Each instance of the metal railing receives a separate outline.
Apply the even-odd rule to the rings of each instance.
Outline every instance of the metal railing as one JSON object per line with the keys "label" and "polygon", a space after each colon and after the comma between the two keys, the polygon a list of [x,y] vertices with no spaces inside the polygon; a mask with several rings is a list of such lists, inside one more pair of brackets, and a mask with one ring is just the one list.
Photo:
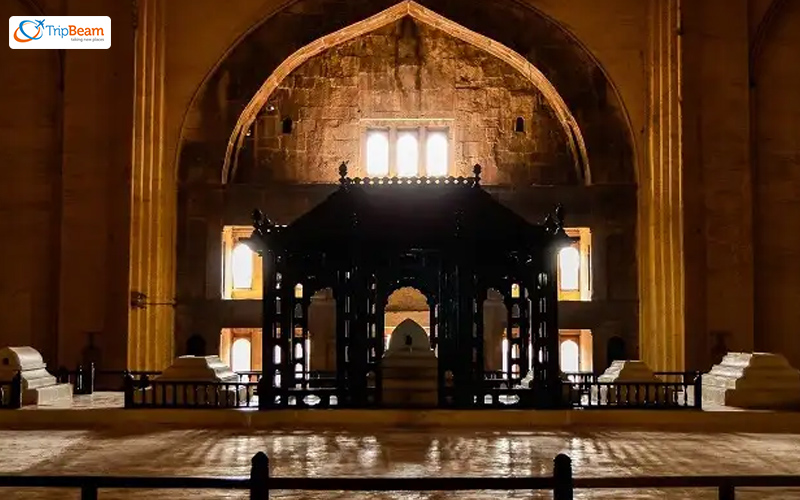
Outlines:
{"label": "metal railing", "polygon": [[22,380],[21,373],[19,372],[9,381],[4,381],[0,382],[0,409],[18,409],[22,407]]}
{"label": "metal railing", "polygon": [[511,477],[419,477],[409,478],[387,477],[270,477],[269,457],[260,451],[251,459],[251,468],[249,477],[229,478],[168,477],[62,476],[24,476],[0,475],[0,488],[41,488],[80,489],[82,500],[98,500],[100,489],[191,489],[248,490],[250,500],[268,500],[271,492],[279,490],[310,491],[378,492],[397,491],[524,491],[552,491],[554,500],[573,500],[575,489],[694,489],[699,488],[716,489],[719,500],[735,500],[737,488],[800,488],[800,476],[763,475],[759,476],[682,476],[574,478],[571,460],[567,455],[561,454],[554,458],[553,474],[549,476]]}
{"label": "metal railing", "polygon": [[143,375],[138,381],[128,374],[125,381],[124,400],[124,408],[180,408],[184,409],[205,408],[245,408],[253,406],[258,383],[244,382],[221,383],[216,382],[178,381],[150,381],[148,375]]}
{"label": "metal railing", "polygon": [[[258,395],[260,373],[256,371],[238,372],[239,383],[199,382],[162,382],[150,378],[161,372],[109,371],[96,371],[91,363],[86,368],[79,366],[74,372],[61,368],[55,373],[59,383],[73,383],[75,394],[91,394],[97,389],[95,377],[103,376],[120,380],[117,389],[125,392],[125,408],[150,408],[159,407],[186,408],[229,408],[254,406],[254,397]],[[701,375],[697,372],[655,372],[665,382],[632,383],[616,382],[598,382],[598,374],[588,372],[564,373],[562,407],[588,409],[598,408],[683,409],[700,409],[702,404],[702,390]],[[295,407],[332,408],[340,405],[335,378],[324,372],[311,372],[296,381],[296,386],[291,388],[272,388],[262,409],[288,406]],[[511,387],[509,381],[498,377],[496,373],[488,373],[483,387],[475,393],[475,406],[486,408],[535,408],[531,393],[527,388]],[[21,406],[22,380],[18,377],[11,381],[0,383],[0,409],[15,409]]]}

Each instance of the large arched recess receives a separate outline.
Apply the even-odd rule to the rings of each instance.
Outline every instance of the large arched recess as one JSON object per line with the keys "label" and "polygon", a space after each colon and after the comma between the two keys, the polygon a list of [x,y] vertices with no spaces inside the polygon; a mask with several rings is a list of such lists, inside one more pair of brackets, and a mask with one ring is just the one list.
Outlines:
{"label": "large arched recess", "polygon": [[[419,0],[418,4],[469,30],[499,43],[523,57],[551,83],[570,111],[581,132],[591,169],[593,183],[633,184],[636,180],[632,137],[623,105],[615,89],[598,63],[578,41],[559,25],[533,8],[514,0]],[[242,113],[264,83],[284,61],[298,51],[330,34],[377,15],[398,4],[397,0],[378,0],[343,2],[336,0],[297,0],[266,19],[238,42],[209,76],[193,101],[184,124],[179,155],[180,179],[184,182],[220,183],[222,167],[231,135]]]}

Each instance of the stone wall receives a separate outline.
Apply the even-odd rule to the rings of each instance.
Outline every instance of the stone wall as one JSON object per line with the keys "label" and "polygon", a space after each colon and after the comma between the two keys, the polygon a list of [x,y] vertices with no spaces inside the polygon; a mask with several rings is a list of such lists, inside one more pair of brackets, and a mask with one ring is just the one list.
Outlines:
{"label": "stone wall", "polygon": [[753,90],[754,164],[753,168],[755,215],[753,227],[755,246],[755,349],[759,351],[778,352],[785,355],[795,367],[800,365],[800,249],[800,173],[800,65],[788,61],[800,61],[800,2],[787,1],[781,11],[775,15],[770,32],[765,34],[758,60],[754,61]]}
{"label": "stone wall", "polygon": [[[237,182],[336,182],[339,162],[349,161],[352,176],[367,176],[362,151],[364,134],[370,125],[385,120],[412,119],[399,127],[438,126],[448,128],[453,145],[450,175],[470,175],[474,164],[482,164],[484,183],[517,185],[544,184],[574,184],[577,180],[563,129],[539,90],[524,76],[505,62],[446,33],[408,17],[388,26],[333,48],[307,61],[285,79],[269,99],[254,130],[254,162],[249,169],[238,169]],[[518,117],[523,131],[516,131]]]}
{"label": "stone wall", "polygon": [[[63,63],[54,51],[14,50],[4,47],[0,52],[0,66],[6,69],[0,74],[0,154],[0,277],[0,345],[34,345],[48,361],[55,359],[58,323],[58,277],[59,269],[57,253],[60,242],[61,204],[61,116],[62,110],[61,67]],[[33,14],[21,2],[4,2],[0,10],[4,17]]]}

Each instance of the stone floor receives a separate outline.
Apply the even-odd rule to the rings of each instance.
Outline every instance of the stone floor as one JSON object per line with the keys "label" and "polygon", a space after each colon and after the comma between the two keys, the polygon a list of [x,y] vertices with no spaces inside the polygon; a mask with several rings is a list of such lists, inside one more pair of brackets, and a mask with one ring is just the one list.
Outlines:
{"label": "stone floor", "polygon": [[[135,433],[52,430],[48,431],[0,431],[0,474],[69,474],[227,476],[247,475],[251,456],[261,449],[270,454],[273,476],[491,476],[550,475],[554,455],[564,452],[572,457],[576,476],[615,476],[731,474],[800,474],[800,435],[706,434],[607,431],[578,434],[559,432],[475,432],[429,433],[406,431],[301,433],[257,431],[181,430]],[[482,491],[454,493],[405,493],[382,494],[274,492],[272,499],[349,499],[468,500],[508,498],[516,499],[551,498],[548,493]],[[578,499],[716,499],[715,492],[699,490],[576,491]],[[138,498],[215,499],[246,499],[246,492],[204,491],[101,491],[100,499]],[[0,498],[7,500],[36,499],[79,499],[78,491],[34,490],[0,490]],[[800,490],[756,490],[737,495],[737,499],[800,499]]]}

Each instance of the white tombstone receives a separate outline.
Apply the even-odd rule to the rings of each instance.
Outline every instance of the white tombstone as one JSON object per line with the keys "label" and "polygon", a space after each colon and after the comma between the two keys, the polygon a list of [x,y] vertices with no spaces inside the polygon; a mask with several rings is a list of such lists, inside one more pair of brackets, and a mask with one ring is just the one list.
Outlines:
{"label": "white tombstone", "polygon": [[674,403],[676,391],[670,390],[663,386],[653,386],[647,384],[660,384],[665,382],[656,376],[646,363],[640,360],[616,360],[598,377],[597,382],[605,384],[615,384],[610,386],[604,385],[594,388],[592,396],[600,402],[606,401],[615,404],[623,404],[627,402],[638,404],[643,404],[647,402],[663,404]]}
{"label": "white tombstone", "polygon": [[71,401],[73,392],[72,384],[58,384],[55,377],[49,373],[41,355],[35,348],[27,347],[7,347],[0,350],[0,381],[7,382],[12,380],[17,374],[21,372],[22,386],[22,405],[45,405],[67,401]]}
{"label": "white tombstone", "polygon": [[728,353],[719,364],[715,365],[710,372],[702,376],[702,396],[704,405],[724,406],[753,409],[800,409],[800,372],[791,366],[783,356],[770,353]]}
{"label": "white tombstone", "polygon": [[134,400],[137,404],[174,405],[221,406],[228,407],[237,405],[237,392],[240,404],[247,400],[248,392],[247,387],[235,385],[226,386],[223,384],[237,384],[240,378],[217,356],[180,356],[163,373],[152,380],[153,385],[145,389],[134,393]]}
{"label": "white tombstone", "polygon": [[399,324],[391,334],[390,341],[381,363],[383,389],[382,394],[383,404],[396,407],[435,407],[438,403],[438,361],[434,352],[430,347],[428,336],[422,327],[412,320],[406,319]]}

